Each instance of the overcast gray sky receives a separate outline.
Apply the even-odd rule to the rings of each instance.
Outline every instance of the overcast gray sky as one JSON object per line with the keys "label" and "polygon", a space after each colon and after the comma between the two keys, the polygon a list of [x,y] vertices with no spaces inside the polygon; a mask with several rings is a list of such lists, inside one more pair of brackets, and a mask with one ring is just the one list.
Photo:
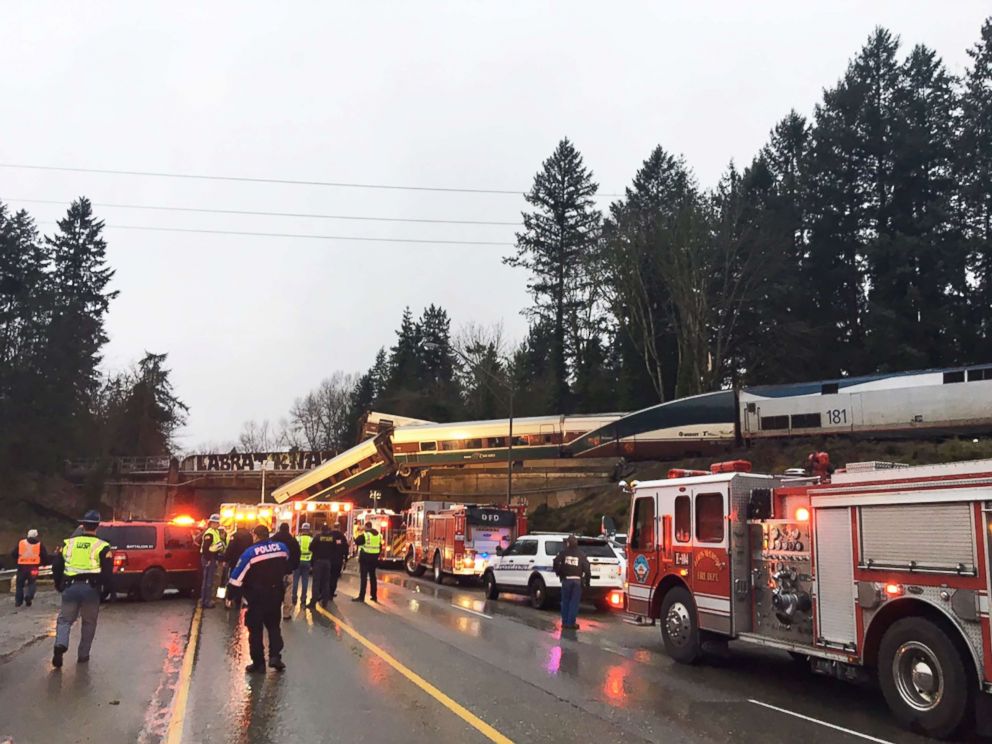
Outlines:
{"label": "overcast gray sky", "polygon": [[[682,2],[465,2],[277,3],[270,1],[227,3],[5,3],[0,28],[0,163],[441,187],[523,190],[562,135],[576,142],[605,193],[620,192],[655,144],[685,155],[704,186],[712,186],[731,158],[745,165],[765,141],[770,127],[793,107],[807,115],[877,24],[899,33],[905,49],[919,42],[937,49],[953,73],[962,74],[990,1]],[[115,225],[512,243],[514,227],[411,224],[163,212],[97,207],[108,226],[109,255],[120,296],[110,309],[106,366],[123,367],[149,351],[169,353],[177,391],[192,409],[181,445],[233,440],[246,420],[284,417],[291,402],[333,371],[367,369],[379,345],[391,345],[403,307],[439,303],[449,311],[454,325],[501,322],[511,339],[525,334],[526,274],[499,261],[512,248],[499,246],[404,244],[133,231]],[[521,196],[200,181],[0,168],[0,199],[30,209],[47,232],[64,207],[24,202],[89,196],[93,202],[366,216],[515,221],[524,205]]]}

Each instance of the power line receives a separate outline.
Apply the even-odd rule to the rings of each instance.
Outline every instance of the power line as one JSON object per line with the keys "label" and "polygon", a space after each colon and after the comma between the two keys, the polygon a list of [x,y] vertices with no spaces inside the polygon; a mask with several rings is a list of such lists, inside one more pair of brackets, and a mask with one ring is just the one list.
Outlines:
{"label": "power line", "polygon": [[[492,246],[513,247],[514,243],[490,241],[413,239],[409,238],[381,238],[375,237],[285,233],[184,228],[157,226],[125,225],[107,223],[106,228],[111,229],[204,234],[280,238],[289,238],[323,240],[423,244]],[[49,225],[58,223],[44,222]]]}
{"label": "power line", "polygon": [[[526,190],[493,189],[397,185],[301,180],[287,179],[178,173],[71,167],[0,163],[0,168],[115,175],[138,176],[165,178],[291,185],[370,189],[482,194],[522,196]],[[604,193],[598,197],[620,197],[624,194]]]}
{"label": "power line", "polygon": [[[196,213],[242,215],[338,220],[407,223],[500,226],[520,226],[521,222],[416,218],[382,217],[307,213],[275,212],[265,211],[184,207],[178,206],[142,205],[111,203],[101,203],[93,202],[94,207]],[[7,198],[7,201],[35,204],[64,205],[68,202],[56,200]]]}

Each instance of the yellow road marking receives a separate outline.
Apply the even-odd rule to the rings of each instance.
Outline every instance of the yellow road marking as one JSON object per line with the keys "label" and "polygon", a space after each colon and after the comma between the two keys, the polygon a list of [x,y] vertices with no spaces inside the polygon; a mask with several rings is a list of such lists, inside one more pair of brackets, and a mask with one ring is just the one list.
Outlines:
{"label": "yellow road marking", "polygon": [[170,720],[165,739],[165,744],[181,744],[194,659],[199,635],[202,616],[202,608],[198,603],[192,618],[189,637],[186,647],[174,698]]}
{"label": "yellow road marking", "polygon": [[317,610],[333,622],[342,630],[379,657],[398,672],[490,740],[499,744],[513,744],[512,740],[505,736],[423,678],[404,665],[342,620],[318,605]]}

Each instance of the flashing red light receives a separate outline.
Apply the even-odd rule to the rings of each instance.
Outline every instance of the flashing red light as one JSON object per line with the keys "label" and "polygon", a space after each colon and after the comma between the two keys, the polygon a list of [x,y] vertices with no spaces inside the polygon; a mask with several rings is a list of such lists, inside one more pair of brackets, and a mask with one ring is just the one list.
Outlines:
{"label": "flashing red light", "polygon": [[622,592],[616,590],[609,593],[607,600],[611,607],[619,608],[623,608],[623,592]]}
{"label": "flashing red light", "polygon": [[195,524],[195,519],[188,515],[181,515],[175,517],[172,521],[173,524],[181,526],[191,526]]}
{"label": "flashing red light", "polygon": [[748,473],[752,471],[752,466],[750,462],[746,460],[735,460],[711,464],[710,471],[712,474],[731,472],[741,472]]}
{"label": "flashing red light", "polygon": [[900,596],[904,594],[904,588],[902,585],[891,583],[885,585],[885,594],[890,597],[896,597]]}
{"label": "flashing red light", "polygon": [[809,521],[810,513],[808,509],[804,507],[799,507],[796,511],[795,516],[796,520],[803,522]]}

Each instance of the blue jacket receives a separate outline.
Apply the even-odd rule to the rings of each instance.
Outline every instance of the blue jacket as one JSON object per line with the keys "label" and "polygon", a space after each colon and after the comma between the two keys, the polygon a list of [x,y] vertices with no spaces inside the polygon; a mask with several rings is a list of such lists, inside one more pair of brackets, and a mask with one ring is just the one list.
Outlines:
{"label": "blue jacket", "polygon": [[290,556],[288,548],[281,542],[269,539],[255,543],[242,553],[230,575],[229,584],[234,587],[238,587],[248,593],[253,589],[273,588],[278,587],[281,591],[283,578],[288,571]]}

